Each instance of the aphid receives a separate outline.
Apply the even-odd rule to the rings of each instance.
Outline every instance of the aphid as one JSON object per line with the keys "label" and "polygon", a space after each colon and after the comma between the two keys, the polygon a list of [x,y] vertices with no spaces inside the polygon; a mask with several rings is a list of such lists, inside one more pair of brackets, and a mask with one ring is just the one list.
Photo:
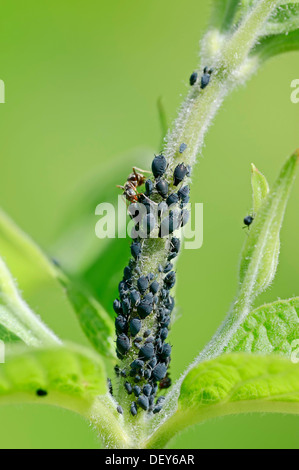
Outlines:
{"label": "aphid", "polygon": [[147,381],[151,376],[151,371],[147,369],[147,370],[144,371],[144,377]]}
{"label": "aphid", "polygon": [[131,245],[131,253],[133,257],[135,260],[139,258],[141,251],[141,244],[138,242],[133,242]]}
{"label": "aphid", "polygon": [[161,154],[162,155],[155,156],[155,157],[152,163],[152,171],[155,178],[161,177],[165,172],[167,167],[167,162],[165,157]]}
{"label": "aphid", "polygon": [[154,215],[155,214],[149,213],[144,217],[143,221],[146,231],[147,234],[149,234],[155,229],[156,225],[156,219]]}
{"label": "aphid", "polygon": [[210,81],[211,75],[213,71],[213,69],[211,68],[205,67],[203,73],[202,77],[201,78],[201,86],[200,84],[201,89],[202,89],[206,88]]}
{"label": "aphid", "polygon": [[131,363],[130,367],[133,369],[137,370],[141,370],[144,366],[144,361],[143,361],[140,359],[136,359]]}
{"label": "aphid", "polygon": [[137,414],[137,407],[135,402],[132,402],[131,406],[130,411],[133,416],[136,416]]}
{"label": "aphid", "polygon": [[150,291],[154,294],[156,294],[158,291],[160,286],[158,282],[157,281],[153,281],[151,285],[150,286]]}
{"label": "aphid", "polygon": [[140,382],[141,378],[139,375],[136,375],[134,379],[135,383],[136,383]]}
{"label": "aphid", "polygon": [[133,306],[139,305],[138,304],[140,301],[140,294],[137,290],[133,289],[130,293],[130,299]]}
{"label": "aphid", "polygon": [[[172,233],[180,227],[181,219],[181,213],[177,211],[170,211],[168,216],[163,219],[160,226],[159,235],[160,238],[167,236]],[[163,272],[163,267],[162,270]]]}
{"label": "aphid", "polygon": [[119,414],[123,414],[123,409],[119,404],[117,407],[117,411]]}
{"label": "aphid", "polygon": [[154,357],[148,362],[148,367],[152,369],[157,365],[157,359],[158,358]]}
{"label": "aphid", "polygon": [[118,365],[115,365],[114,369],[116,376],[119,376],[120,374],[120,369]]}
{"label": "aphid", "polygon": [[[135,318],[130,321],[129,328],[132,336],[136,336],[139,332],[141,328],[142,324],[141,320],[137,318]],[[136,339],[135,340],[136,342]]]}
{"label": "aphid", "polygon": [[151,331],[152,330],[148,329],[144,332],[143,337],[144,335],[144,339],[145,338],[149,337],[151,333]]}
{"label": "aphid", "polygon": [[170,271],[166,276],[165,275],[164,282],[168,289],[170,289],[175,285],[176,279],[176,275],[174,271]]}
{"label": "aphid", "polygon": [[188,170],[184,163],[181,163],[177,165],[174,171],[174,185],[176,186],[183,181],[183,180],[187,174]]}
{"label": "aphid", "polygon": [[173,297],[169,296],[169,298],[165,304],[170,313],[173,311],[175,305],[175,301]]}
{"label": "aphid", "polygon": [[166,316],[161,323],[161,327],[163,327],[168,328],[169,324],[170,324],[171,320],[169,316]]}
{"label": "aphid", "polygon": [[145,386],[144,384],[143,390],[143,394],[148,397],[151,395],[152,389],[151,385],[147,384]]}
{"label": "aphid", "polygon": [[166,198],[166,197],[168,193],[168,186],[169,188],[167,181],[163,179],[159,179],[157,183],[156,184],[156,189],[159,194],[162,198]]}
{"label": "aphid", "polygon": [[143,275],[137,281],[137,286],[142,295],[143,294],[144,294],[148,288],[149,284],[148,278],[147,277]]}
{"label": "aphid", "polygon": [[145,340],[145,345],[146,343],[150,343],[154,342],[154,337],[150,336]]}
{"label": "aphid", "polygon": [[156,349],[157,353],[160,353],[162,350],[162,342],[161,338],[157,338],[155,344],[156,345]]}
{"label": "aphid", "polygon": [[117,350],[123,355],[127,353],[130,348],[130,341],[126,334],[122,333],[117,338],[116,344],[117,346]]}
{"label": "aphid", "polygon": [[179,201],[179,197],[177,193],[172,193],[167,197],[166,202],[168,206],[171,206],[178,203]]}
{"label": "aphid", "polygon": [[162,328],[160,332],[160,336],[163,342],[167,337],[168,335],[168,329],[164,327],[165,328]]}
{"label": "aphid", "polygon": [[113,390],[112,383],[110,378],[107,378],[107,383],[109,392],[113,397]]}
{"label": "aphid", "polygon": [[[142,170],[135,167],[134,166],[133,171],[134,172],[129,175],[127,180],[123,186],[117,185],[118,188],[123,189],[123,194],[129,202],[137,202],[138,200],[138,194],[137,189],[138,187],[143,185],[145,181],[145,177],[142,173],[148,173],[146,170]],[[137,170],[141,172],[143,172],[138,174]]]}
{"label": "aphid", "polygon": [[164,359],[168,358],[171,354],[171,345],[167,343],[165,344],[164,344],[162,348],[161,357]]}
{"label": "aphid", "polygon": [[131,305],[130,300],[126,297],[124,297],[122,301],[122,306],[123,312],[126,316],[130,313],[131,309]]}
{"label": "aphid", "polygon": [[141,392],[141,388],[137,385],[136,384],[133,388],[133,392],[136,397],[140,397],[139,396]]}
{"label": "aphid", "polygon": [[145,186],[145,192],[146,196],[150,197],[151,193],[152,194],[154,187],[153,183],[149,178],[147,181],[146,179]]}
{"label": "aphid", "polygon": [[123,378],[127,377],[127,373],[125,369],[124,369],[122,370],[121,370],[120,374]]}
{"label": "aphid", "polygon": [[189,80],[190,86],[192,86],[196,83],[198,76],[199,75],[195,72],[193,72],[190,77]]}
{"label": "aphid", "polygon": [[140,350],[139,354],[139,358],[140,357],[146,361],[150,360],[154,355],[154,345],[151,343],[145,343]]}
{"label": "aphid", "polygon": [[188,203],[190,198],[189,195],[190,191],[190,187],[188,185],[181,187],[177,194],[183,205],[187,204]]}
{"label": "aphid", "polygon": [[170,387],[172,382],[170,377],[169,377],[168,373],[167,373],[165,378],[160,381],[159,386],[160,389],[166,389]]}
{"label": "aphid", "polygon": [[141,319],[145,319],[146,317],[150,315],[153,309],[153,303],[151,302],[149,302],[144,299],[145,300],[141,300],[141,301],[137,307],[137,312]]}
{"label": "aphid", "polygon": [[187,144],[183,143],[180,145],[179,152],[179,153],[183,153],[187,148]]}
{"label": "aphid", "polygon": [[113,303],[113,308],[115,312],[116,313],[118,314],[122,312],[122,308],[121,303],[119,299],[115,299]]}
{"label": "aphid", "polygon": [[149,402],[148,397],[147,397],[143,395],[139,396],[139,397],[137,401],[138,405],[144,410],[146,411],[147,410],[149,406]]}
{"label": "aphid", "polygon": [[163,202],[159,203],[158,208],[158,217],[161,218],[164,212],[168,211],[168,206],[166,202],[167,201],[161,201]]}
{"label": "aphid", "polygon": [[132,387],[130,383],[129,382],[125,382],[125,383],[124,385],[126,390],[129,395],[132,394]]}
{"label": "aphid", "polygon": [[163,403],[165,400],[166,399],[165,396],[162,396],[158,397],[158,398],[156,402],[158,404]]}
{"label": "aphid", "polygon": [[158,363],[152,372],[152,376],[155,381],[161,381],[165,376],[167,372],[167,368],[165,364],[163,363]]}
{"label": "aphid", "polygon": [[188,223],[190,215],[189,211],[187,209],[183,209],[181,212],[181,227],[185,226]]}
{"label": "aphid", "polygon": [[118,333],[122,333],[126,330],[127,326],[126,318],[121,315],[119,315],[115,320],[115,324],[116,332]]}
{"label": "aphid", "polygon": [[36,391],[36,395],[40,397],[44,397],[48,395],[48,392],[46,390],[42,389],[37,389]]}
{"label": "aphid", "polygon": [[155,275],[154,277],[154,273],[149,273],[147,276],[147,277],[150,282],[153,278],[154,280]]}
{"label": "aphid", "polygon": [[162,405],[160,404],[158,405],[156,405],[153,410],[154,415],[155,414],[159,413],[162,409]]}
{"label": "aphid", "polygon": [[128,281],[129,280],[130,280],[132,276],[132,272],[129,266],[126,266],[124,269],[124,279]]}
{"label": "aphid", "polygon": [[254,217],[249,215],[245,217],[243,221],[245,225],[245,226],[249,228],[249,227],[252,223],[254,221]]}
{"label": "aphid", "polygon": [[168,273],[173,267],[174,266],[170,263],[168,263],[165,267],[163,271],[164,273]]}

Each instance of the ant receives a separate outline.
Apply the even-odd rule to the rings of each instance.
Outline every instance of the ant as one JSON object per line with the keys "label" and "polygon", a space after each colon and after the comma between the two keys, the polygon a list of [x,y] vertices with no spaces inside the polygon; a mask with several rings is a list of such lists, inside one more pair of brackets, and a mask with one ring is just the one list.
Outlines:
{"label": "ant", "polygon": [[143,170],[136,167],[133,167],[133,172],[128,176],[127,180],[123,186],[119,185],[117,185],[117,187],[124,190],[123,194],[129,202],[138,202],[140,194],[138,194],[137,189],[138,187],[142,186],[145,182],[146,178],[145,177],[142,173],[150,173],[149,171]]}

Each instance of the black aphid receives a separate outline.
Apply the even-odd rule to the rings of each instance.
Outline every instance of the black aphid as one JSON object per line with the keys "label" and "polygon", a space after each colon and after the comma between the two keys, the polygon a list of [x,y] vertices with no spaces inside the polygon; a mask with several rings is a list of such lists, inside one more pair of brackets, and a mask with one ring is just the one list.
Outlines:
{"label": "black aphid", "polygon": [[146,196],[150,197],[149,196],[151,195],[154,188],[153,182],[149,179],[145,182],[145,192]]}
{"label": "black aphid", "polygon": [[178,253],[180,249],[180,246],[181,242],[179,238],[173,237],[172,236],[171,243],[171,251]]}
{"label": "black aphid", "polygon": [[153,213],[149,213],[145,216],[144,223],[146,230],[147,234],[149,234],[155,229],[156,225],[156,218]]}
{"label": "black aphid", "polygon": [[137,306],[140,301],[140,294],[137,290],[133,289],[130,293],[130,298],[132,305],[133,306]]}
{"label": "black aphid", "polygon": [[199,75],[195,72],[193,72],[190,77],[189,80],[190,86],[192,86],[196,83],[198,76]]}
{"label": "black aphid", "polygon": [[156,367],[154,368],[152,372],[152,376],[155,381],[161,381],[165,376],[167,372],[167,366],[163,363],[158,363]]}
{"label": "black aphid", "polygon": [[190,198],[189,195],[190,191],[190,187],[188,185],[181,187],[177,194],[183,205],[187,204],[188,203]]}
{"label": "black aphid", "polygon": [[153,281],[150,286],[150,291],[154,294],[156,294],[158,291],[160,286],[158,282],[157,281]]}
{"label": "black aphid", "polygon": [[148,338],[150,336],[151,332],[150,328],[149,330],[148,328],[144,333],[144,335],[143,333],[144,338]]}
{"label": "black aphid", "polygon": [[132,272],[129,266],[126,266],[124,269],[124,279],[126,280],[130,280],[132,276]]}
{"label": "black aphid", "polygon": [[117,411],[119,414],[123,414],[123,409],[119,404],[117,407]]}
{"label": "black aphid", "polygon": [[167,273],[172,270],[173,266],[171,263],[167,263],[167,264],[164,269],[163,272],[166,273]]}
{"label": "black aphid", "polygon": [[147,370],[144,371],[144,377],[146,380],[150,379],[151,375],[151,371],[147,369]]}
{"label": "black aphid", "polygon": [[174,185],[176,186],[183,181],[183,180],[187,174],[188,170],[184,163],[181,163],[177,165],[174,171]]}
{"label": "black aphid", "polygon": [[148,397],[147,397],[143,395],[139,396],[139,397],[137,401],[138,405],[144,410],[146,411],[147,410],[149,406],[149,402]]}
{"label": "black aphid", "polygon": [[141,388],[137,385],[136,384],[133,388],[133,392],[136,397],[140,397],[139,396],[141,392]]}
{"label": "black aphid", "polygon": [[44,397],[48,395],[48,392],[46,390],[42,389],[37,389],[36,391],[36,395],[40,397]]}
{"label": "black aphid", "polygon": [[174,271],[170,271],[166,276],[165,275],[164,282],[168,289],[170,289],[175,285],[176,279],[176,275]]}
{"label": "black aphid", "polygon": [[144,384],[143,390],[143,394],[148,397],[151,395],[152,389],[151,385],[147,384],[145,386]]}
{"label": "black aphid", "polygon": [[[175,210],[176,211],[170,211],[168,216],[163,219],[160,226],[159,235],[160,238],[167,236],[172,233],[180,227],[181,219],[181,214],[179,211]],[[162,270],[163,272],[163,267]]]}
{"label": "black aphid", "polygon": [[140,382],[141,378],[139,375],[136,375],[134,379],[135,384],[136,383]]}
{"label": "black aphid", "polygon": [[168,189],[169,187],[167,181],[163,179],[159,179],[157,183],[156,184],[156,189],[160,196],[164,198],[166,198],[166,197],[168,193]]}
{"label": "black aphid", "polygon": [[151,343],[147,343],[143,345],[139,352],[139,356],[146,361],[151,359],[154,355],[155,351],[154,350],[154,345]]}
{"label": "black aphid", "polygon": [[131,309],[131,304],[130,300],[126,297],[124,297],[122,301],[122,308],[123,312],[126,316],[130,313]]}
{"label": "black aphid", "polygon": [[162,155],[158,155],[157,157],[156,155],[152,163],[152,171],[155,178],[161,177],[165,172],[167,167],[167,162],[164,156]]}
{"label": "black aphid", "polygon": [[157,365],[157,359],[158,358],[154,357],[148,362],[148,367],[152,369]]}
{"label": "black aphid", "polygon": [[188,223],[190,215],[189,211],[187,209],[183,209],[181,212],[181,227],[185,226]]}
{"label": "black aphid", "polygon": [[183,153],[187,148],[187,144],[183,143],[180,145],[179,152],[179,153]]}
{"label": "black aphid", "polygon": [[140,359],[136,359],[131,363],[130,367],[133,369],[137,370],[141,370],[144,366],[144,361]]}
{"label": "black aphid", "polygon": [[134,259],[138,259],[140,255],[141,251],[141,244],[138,242],[133,242],[131,245],[131,253],[134,258]]}
{"label": "black aphid", "polygon": [[129,328],[132,336],[136,336],[139,332],[141,328],[142,324],[141,320],[137,318],[135,318],[130,321]]}
{"label": "black aphid", "polygon": [[153,309],[153,303],[145,300],[142,300],[137,307],[137,312],[141,319],[145,319],[148,315],[150,315]]}
{"label": "black aphid", "polygon": [[170,206],[178,203],[179,201],[179,197],[177,193],[172,193],[167,197],[166,202],[168,206]]}
{"label": "black aphid", "polygon": [[116,376],[119,376],[120,374],[120,369],[118,365],[115,365],[114,369]]}
{"label": "black aphid", "polygon": [[120,375],[125,378],[126,376],[127,378],[127,373],[125,369],[123,369],[122,371],[121,369]]}
{"label": "black aphid", "polygon": [[163,345],[161,355],[162,358],[165,359],[169,357],[170,357],[171,353],[171,348],[170,344],[167,343]]}
{"label": "black aphid", "polygon": [[164,327],[165,328],[162,328],[160,332],[160,336],[163,342],[167,337],[168,335],[168,329]]}
{"label": "black aphid", "polygon": [[137,407],[135,402],[134,401],[131,405],[130,411],[133,416],[136,416],[137,414]]}
{"label": "black aphid", "polygon": [[205,89],[208,85],[210,81],[211,75],[213,71],[213,69],[211,68],[205,67],[203,73],[202,77],[201,78],[201,86],[200,84],[201,89]]}
{"label": "black aphid", "polygon": [[147,277],[143,275],[137,281],[137,286],[142,295],[143,294],[144,294],[148,288],[149,284],[148,278]]}
{"label": "black aphid", "polygon": [[116,346],[117,344],[117,349],[122,355],[127,353],[130,348],[130,341],[126,334],[122,333],[117,337]]}
{"label": "black aphid", "polygon": [[158,208],[158,217],[161,218],[164,212],[168,211],[168,206],[166,202],[167,201],[163,201],[159,203]]}
{"label": "black aphid", "polygon": [[121,315],[119,315],[115,320],[115,325],[116,331],[117,333],[121,333],[125,332],[125,331],[127,327],[127,323],[125,317],[124,317]]}
{"label": "black aphid", "polygon": [[122,308],[121,303],[119,299],[115,299],[113,303],[113,308],[115,312],[115,313],[120,314],[118,313],[122,313]]}
{"label": "black aphid", "polygon": [[159,413],[162,409],[162,405],[160,404],[158,405],[156,405],[153,410],[154,415],[155,414]]}
{"label": "black aphid", "polygon": [[125,386],[124,384],[126,390],[129,395],[132,394],[132,387],[130,383],[129,382],[125,382]]}
{"label": "black aphid", "polygon": [[249,227],[253,222],[254,218],[253,217],[249,215],[250,216],[246,216],[243,221],[245,225],[245,226]]}

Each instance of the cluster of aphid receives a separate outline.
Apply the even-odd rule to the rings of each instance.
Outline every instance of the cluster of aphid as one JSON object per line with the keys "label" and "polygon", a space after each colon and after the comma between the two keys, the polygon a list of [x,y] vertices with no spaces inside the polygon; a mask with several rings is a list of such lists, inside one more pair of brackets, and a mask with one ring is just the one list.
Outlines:
{"label": "cluster of aphid", "polygon": [[[173,232],[183,226],[188,220],[189,213],[184,207],[189,201],[189,185],[183,183],[186,177],[190,176],[190,168],[182,162],[175,167],[173,174],[173,181],[170,185],[164,177],[167,169],[167,161],[163,155],[157,155],[152,162],[152,172],[154,178],[145,180],[144,176],[134,169],[123,187],[125,198],[131,202],[128,211],[133,221],[141,205],[145,206],[145,217],[147,229],[144,237],[135,232],[131,246],[132,258],[124,270],[123,280],[119,283],[119,297],[114,302],[113,306],[117,315],[115,323],[117,337],[116,344],[118,358],[123,361],[122,368],[115,366],[116,375],[123,378],[123,385],[127,393],[135,396],[135,400],[131,403],[130,413],[135,416],[139,407],[144,410],[156,413],[160,412],[163,406],[164,396],[156,397],[158,389],[168,388],[172,383],[167,371],[171,358],[171,345],[165,341],[167,337],[174,305],[174,300],[170,293],[176,282],[176,275],[171,261],[178,255],[180,248],[180,239],[174,236]],[[142,257],[144,239],[152,230],[157,224],[157,236],[161,238],[168,236],[166,243],[166,255],[164,265],[159,264],[157,273],[141,274],[138,262]],[[144,183],[146,192],[138,193],[136,189]],[[181,155],[188,146],[182,143],[178,150]],[[157,220],[152,211],[153,207],[158,215]],[[122,409],[119,405],[118,410],[122,414]]]}
{"label": "cluster of aphid", "polygon": [[[213,68],[205,67],[201,76],[200,81],[200,87],[201,89],[205,89],[208,85],[210,83],[210,79],[213,72]],[[190,77],[189,80],[189,82],[191,86],[195,85],[198,80],[198,76],[199,77],[197,72],[193,72]]]}

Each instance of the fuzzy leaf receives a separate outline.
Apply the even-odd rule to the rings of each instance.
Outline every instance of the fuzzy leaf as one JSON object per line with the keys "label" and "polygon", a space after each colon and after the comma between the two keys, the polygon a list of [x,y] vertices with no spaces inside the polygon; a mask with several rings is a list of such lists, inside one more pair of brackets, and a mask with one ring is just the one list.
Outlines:
{"label": "fuzzy leaf", "polygon": [[267,356],[248,354],[242,354],[225,354],[215,359],[201,363],[192,369],[187,375],[182,384],[179,398],[177,411],[157,429],[147,442],[147,448],[162,448],[174,435],[190,426],[218,416],[251,412],[277,412],[299,414],[299,364],[294,364],[288,359],[276,355]]}
{"label": "fuzzy leaf", "polygon": [[2,333],[6,334],[1,339],[11,340],[20,339],[29,346],[43,346],[59,344],[59,340],[50,329],[47,328],[28,306],[21,297],[18,291],[14,281],[10,273],[2,259],[0,257],[0,324],[2,327]]}
{"label": "fuzzy leaf", "polygon": [[269,191],[269,186],[267,181],[263,174],[261,174],[255,166],[254,164],[251,165],[252,173],[251,180],[253,195],[253,209],[254,213],[257,213],[263,201],[267,195]]}
{"label": "fuzzy leaf", "polygon": [[265,354],[276,353],[291,358],[292,354],[297,346],[296,342],[299,337],[299,297],[287,300],[279,300],[270,304],[264,305],[252,311],[245,320],[234,335],[223,352],[232,352],[261,353]]}
{"label": "fuzzy leaf", "polygon": [[[97,395],[101,395],[107,393],[106,376],[103,364],[100,358],[85,348],[71,345],[67,347],[61,347],[46,349],[25,350],[19,346],[14,353],[6,357],[5,363],[0,365],[0,404],[15,403],[38,403],[53,404],[72,409],[77,406],[89,406]],[[38,396],[37,390],[46,392],[45,396]]]}
{"label": "fuzzy leaf", "polygon": [[114,357],[115,354],[113,345],[114,333],[114,326],[112,321],[100,304],[88,296],[61,271],[42,251],[36,244],[9,219],[4,212],[0,211],[0,254],[5,255],[14,266],[14,259],[18,260],[17,266],[21,266],[24,271],[24,275],[30,278],[30,283],[39,285],[40,280],[49,280],[54,284],[53,288],[57,290],[69,301],[72,308],[75,312],[81,326],[86,335],[98,352],[107,357]]}
{"label": "fuzzy leaf", "polygon": [[256,57],[261,61],[264,61],[282,53],[286,52],[299,51],[299,31],[298,29],[286,34],[285,33],[270,35],[262,38],[252,51],[252,55]]}
{"label": "fuzzy leaf", "polygon": [[222,32],[228,31],[234,21],[234,17],[240,4],[240,0],[213,0],[212,5],[213,8],[211,18],[211,26],[218,29]]}
{"label": "fuzzy leaf", "polygon": [[266,25],[265,31],[265,35],[273,34],[288,33],[296,29],[298,29],[299,25],[299,7],[298,3],[286,3],[286,4],[276,9],[274,13],[269,20]]}
{"label": "fuzzy leaf", "polygon": [[246,293],[247,298],[251,300],[267,288],[273,279],[277,268],[279,252],[280,242],[279,236],[288,199],[296,171],[299,153],[295,152],[287,161],[282,170],[272,190],[265,199],[259,210],[253,223],[243,249],[240,267],[240,290]]}

